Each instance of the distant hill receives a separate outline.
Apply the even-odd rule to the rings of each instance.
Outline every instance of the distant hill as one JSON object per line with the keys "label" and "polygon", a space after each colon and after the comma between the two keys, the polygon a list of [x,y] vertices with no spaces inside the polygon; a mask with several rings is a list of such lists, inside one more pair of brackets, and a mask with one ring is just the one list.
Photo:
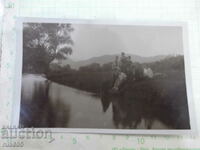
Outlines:
{"label": "distant hill", "polygon": [[[117,56],[117,54],[115,55],[105,55],[97,57],[93,57],[89,59],[78,61],[73,61],[73,60],[69,58],[70,59],[64,60],[62,62],[62,66],[64,66],[68,64],[72,67],[71,68],[77,69],[81,66],[85,66],[93,63],[97,63],[101,65],[114,61],[116,56]],[[129,56],[131,56],[133,62],[146,63],[157,61],[161,60],[167,57],[166,55],[161,55],[149,57],[143,57],[136,55],[126,54]]]}

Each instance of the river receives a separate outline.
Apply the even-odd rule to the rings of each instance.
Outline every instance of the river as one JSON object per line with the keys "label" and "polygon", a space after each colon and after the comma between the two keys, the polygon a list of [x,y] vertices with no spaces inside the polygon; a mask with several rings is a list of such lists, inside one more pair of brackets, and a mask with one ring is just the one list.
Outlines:
{"label": "river", "polygon": [[[143,118],[139,117],[138,112],[134,112],[135,108],[134,106],[121,102],[119,102],[116,100],[110,101],[102,100],[102,98],[95,96],[91,93],[80,90],[66,86],[47,80],[44,76],[38,75],[28,74],[24,74],[22,80],[21,104],[20,119],[20,124],[25,127],[56,127],[79,128],[106,128],[110,129],[119,128],[136,128],[140,129],[147,128],[149,120],[147,121]],[[169,128],[157,120],[151,120],[152,128],[160,129],[165,128]]]}

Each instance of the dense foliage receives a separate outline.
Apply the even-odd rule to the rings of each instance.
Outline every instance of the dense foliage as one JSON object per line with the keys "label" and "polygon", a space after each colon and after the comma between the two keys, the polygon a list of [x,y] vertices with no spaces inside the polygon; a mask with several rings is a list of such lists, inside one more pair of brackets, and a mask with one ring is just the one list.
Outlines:
{"label": "dense foliage", "polygon": [[[78,70],[73,69],[68,65],[64,67],[61,67],[58,69],[48,72],[47,76],[50,80],[66,85],[77,88],[83,90],[96,93],[98,94],[100,93],[102,89],[102,85],[106,82],[113,82],[112,73],[112,63],[108,63],[103,65],[102,66],[96,63],[94,63],[89,65],[80,67]],[[184,72],[184,61],[183,56],[177,56],[175,57],[169,57],[164,59],[160,61],[156,61],[156,62],[140,64],[135,62],[135,66],[139,66],[140,65],[144,67],[148,67],[152,68],[153,71],[156,75],[156,73],[160,73],[165,74],[166,77],[162,80],[165,80],[173,78],[173,80],[180,79],[178,80],[184,81],[185,77]],[[137,71],[136,74],[137,78],[141,78],[143,76],[142,75],[141,71]]]}
{"label": "dense foliage", "polygon": [[23,68],[23,72],[40,73],[45,73],[47,72],[49,68],[49,64],[55,59],[63,59],[67,57],[68,55],[72,53],[72,49],[71,46],[73,43],[70,34],[73,30],[73,29],[70,24],[45,23],[25,23],[23,29],[23,57]]}

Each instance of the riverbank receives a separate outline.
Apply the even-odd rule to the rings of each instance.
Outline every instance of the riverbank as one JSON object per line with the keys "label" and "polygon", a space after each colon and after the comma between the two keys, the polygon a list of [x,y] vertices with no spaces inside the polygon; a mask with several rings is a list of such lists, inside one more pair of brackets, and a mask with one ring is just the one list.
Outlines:
{"label": "riverbank", "polygon": [[48,74],[47,75],[47,79],[48,79],[55,82],[75,88],[85,91],[94,93],[94,95],[101,95],[103,82],[104,83],[107,82],[112,82],[112,73],[110,72],[52,72]]}
{"label": "riverbank", "polygon": [[[128,110],[133,108],[135,109],[134,113],[140,113],[141,117],[161,120],[166,125],[173,129],[188,129],[190,128],[188,108],[186,88],[185,77],[183,72],[178,70],[167,71],[169,72],[164,72],[168,75],[164,78],[147,79],[143,80],[128,82],[125,84],[118,95],[118,97],[113,99],[118,99],[119,105],[126,106]],[[78,89],[94,93],[98,96],[102,96],[102,91],[107,91],[111,89],[112,78],[112,74],[108,72],[77,72],[71,73],[63,72],[52,74],[47,77],[53,81],[65,85]],[[105,96],[108,102],[112,102],[113,97],[110,97],[108,92]]]}

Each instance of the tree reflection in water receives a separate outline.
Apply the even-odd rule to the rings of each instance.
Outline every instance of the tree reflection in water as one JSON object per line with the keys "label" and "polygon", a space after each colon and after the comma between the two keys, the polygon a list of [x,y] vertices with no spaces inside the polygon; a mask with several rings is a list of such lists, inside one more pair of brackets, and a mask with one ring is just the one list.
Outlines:
{"label": "tree reflection in water", "polygon": [[59,100],[59,94],[58,92],[56,96],[52,97],[49,96],[49,92],[51,89],[51,82],[47,80],[47,79],[43,77],[38,75],[39,76],[28,74],[30,75],[23,75],[22,82],[21,106],[20,113],[20,125],[23,127],[62,127],[67,126],[68,121],[69,119],[69,115],[70,109],[69,105],[63,104],[63,102]]}
{"label": "tree reflection in water", "polygon": [[127,99],[125,99],[118,95],[113,95],[115,96],[110,97],[107,99],[102,97],[103,112],[104,111],[105,113],[109,105],[107,105],[111,103],[112,107],[113,115],[113,121],[117,129],[118,128],[130,128],[134,129],[138,127],[138,126],[144,118],[145,122],[145,127],[143,128],[147,128],[150,129],[153,121],[155,119],[149,114],[145,114],[145,110],[143,109],[143,105],[142,103],[138,101],[134,101],[134,102]]}
{"label": "tree reflection in water", "polygon": [[[112,105],[113,117],[113,121],[117,129],[118,128],[146,129],[190,129],[188,110],[187,105],[187,99],[186,92],[179,87],[183,87],[182,83],[176,85],[171,83],[171,84],[167,82],[166,85],[162,84],[162,85],[157,84],[154,80],[151,80],[142,82],[141,81],[130,84],[127,86],[123,86],[122,89],[115,93],[110,92],[111,85],[107,84],[103,85],[102,96],[101,100],[104,113],[106,112],[110,104]],[[167,86],[172,86],[168,89]]]}

